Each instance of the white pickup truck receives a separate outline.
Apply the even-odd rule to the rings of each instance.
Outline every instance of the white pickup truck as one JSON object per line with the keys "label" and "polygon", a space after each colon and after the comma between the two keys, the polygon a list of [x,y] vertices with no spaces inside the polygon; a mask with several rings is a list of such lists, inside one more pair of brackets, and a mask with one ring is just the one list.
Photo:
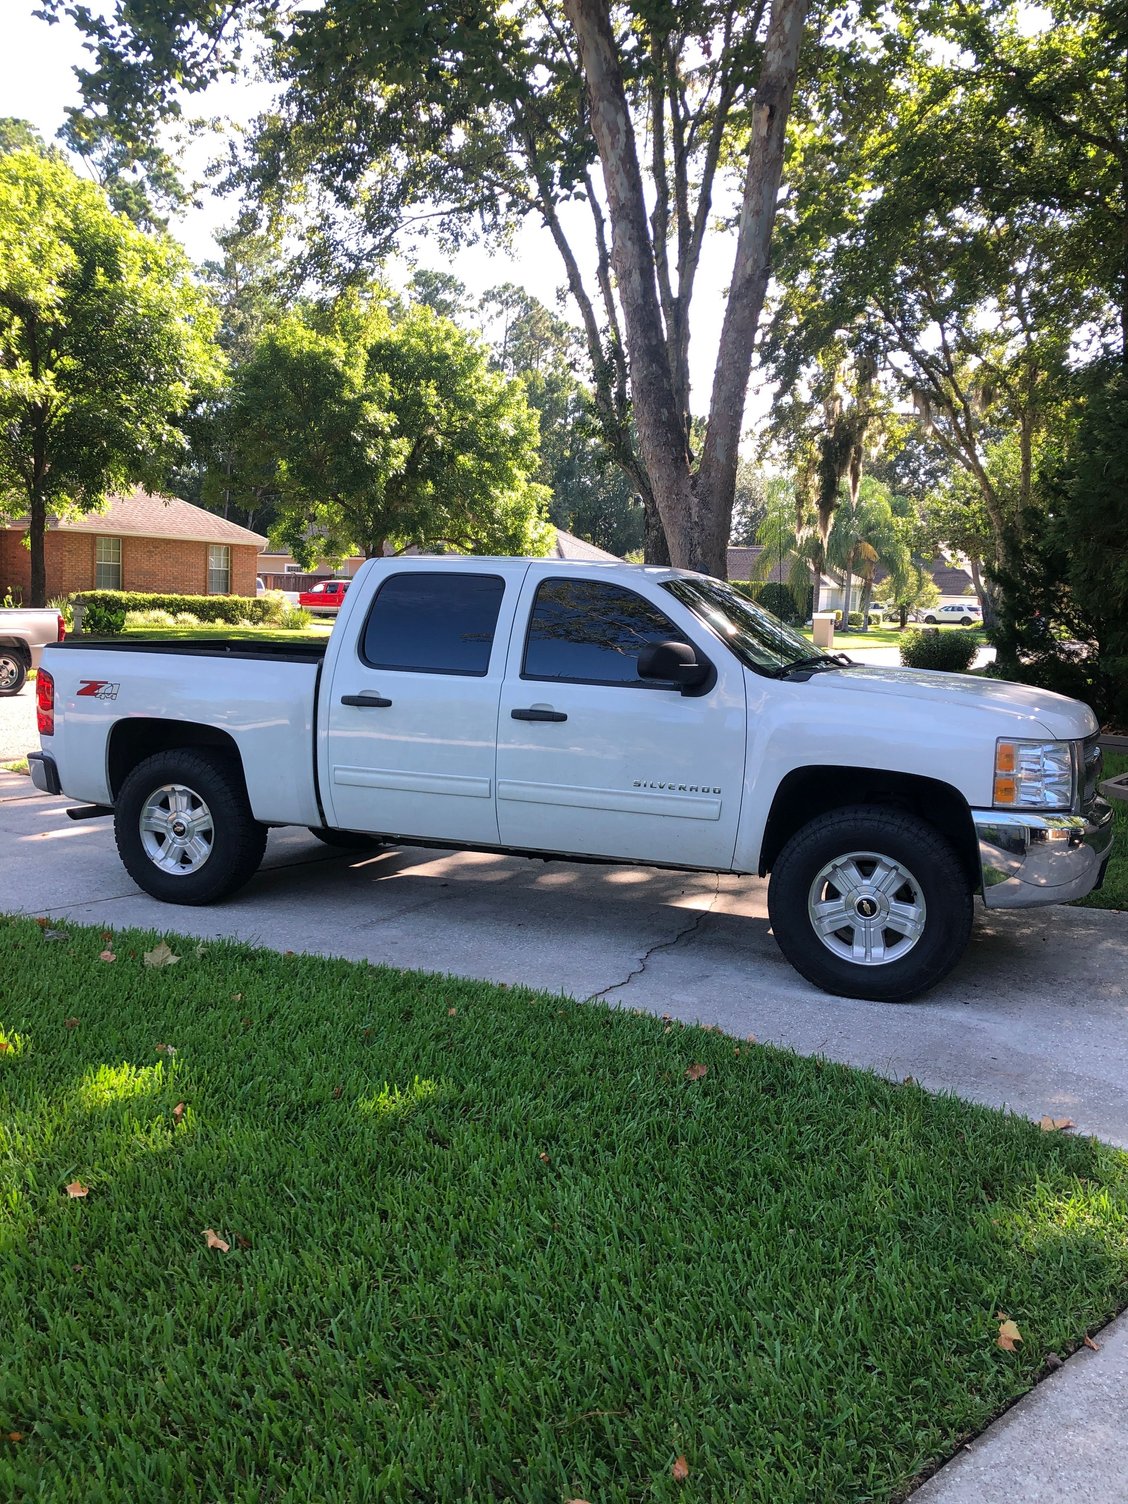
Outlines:
{"label": "white pickup truck", "polygon": [[64,618],[56,609],[9,608],[0,608],[0,696],[13,696],[22,689],[30,671],[38,667],[43,648],[48,644],[62,641],[66,636]]}
{"label": "white pickup truck", "polygon": [[771,927],[785,955],[806,978],[834,993],[899,1002],[947,975],[965,950],[976,892],[990,909],[1071,901],[1100,885],[1111,847],[1111,808],[1097,795],[1101,764],[1095,717],[1085,705],[1043,691],[980,678],[852,665],[844,656],[822,653],[720,581],[670,568],[439,556],[370,561],[357,575],[327,643],[268,646],[209,641],[74,640],[47,651],[37,693],[42,752],[29,759],[36,787],[90,803],[74,815],[113,814],[120,858],[141,888],[164,901],[201,905],[230,895],[257,871],[270,825],[303,825],[335,844],[383,841],[770,876]]}

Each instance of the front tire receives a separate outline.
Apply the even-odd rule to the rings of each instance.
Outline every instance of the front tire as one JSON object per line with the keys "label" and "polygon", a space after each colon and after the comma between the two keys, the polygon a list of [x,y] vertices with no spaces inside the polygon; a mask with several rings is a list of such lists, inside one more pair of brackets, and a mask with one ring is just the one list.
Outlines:
{"label": "front tire", "polygon": [[126,778],[115,804],[114,827],[119,855],[130,876],[145,892],[164,902],[198,906],[224,899],[246,883],[259,867],[266,845],[267,829],[253,818],[237,758],[215,749],[184,748],[155,754],[137,765]]}
{"label": "front tire", "polygon": [[816,986],[836,995],[891,1002],[909,1001],[935,985],[951,971],[963,955],[971,931],[972,887],[949,840],[919,817],[880,807],[847,807],[810,822],[790,839],[774,866],[768,893],[769,918],[778,944],[791,965]]}
{"label": "front tire", "polygon": [[0,649],[0,697],[7,697],[17,695],[23,687],[28,677],[28,664],[22,655],[11,649]]}

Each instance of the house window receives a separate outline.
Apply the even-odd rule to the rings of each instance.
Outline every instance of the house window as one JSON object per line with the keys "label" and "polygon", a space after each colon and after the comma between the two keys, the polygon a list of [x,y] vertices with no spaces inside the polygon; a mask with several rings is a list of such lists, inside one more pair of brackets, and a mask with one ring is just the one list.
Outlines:
{"label": "house window", "polygon": [[95,541],[95,589],[120,591],[122,587],[122,555],[120,538],[98,536]]}
{"label": "house window", "polygon": [[228,545],[208,545],[208,570],[207,593],[212,594],[229,594],[231,575],[231,551]]}

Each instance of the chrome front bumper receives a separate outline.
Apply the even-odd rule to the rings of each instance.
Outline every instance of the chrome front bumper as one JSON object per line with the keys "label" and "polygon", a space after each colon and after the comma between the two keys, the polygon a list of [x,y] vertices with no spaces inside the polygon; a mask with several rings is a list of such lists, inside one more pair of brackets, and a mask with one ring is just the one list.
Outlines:
{"label": "chrome front bumper", "polygon": [[1084,897],[1100,884],[1112,844],[1112,808],[1098,797],[1082,814],[1040,814],[1031,811],[1013,812],[996,810],[972,812],[979,846],[984,904],[988,908],[1026,907],[1067,902]]}

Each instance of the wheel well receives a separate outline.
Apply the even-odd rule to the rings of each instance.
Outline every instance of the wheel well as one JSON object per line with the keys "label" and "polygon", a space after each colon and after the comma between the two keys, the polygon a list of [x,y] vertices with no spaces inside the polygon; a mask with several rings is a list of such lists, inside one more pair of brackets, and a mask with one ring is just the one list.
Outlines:
{"label": "wheel well", "polygon": [[242,773],[242,764],[238,745],[231,735],[217,728],[193,723],[158,719],[137,718],[120,720],[112,729],[108,749],[108,776],[111,795],[115,800],[122,785],[133,768],[146,758],[159,752],[188,747],[209,747],[222,749],[233,754]]}
{"label": "wheel well", "polygon": [[27,665],[31,665],[31,649],[22,639],[9,637],[8,638],[0,637],[0,651],[11,651]]}
{"label": "wheel well", "polygon": [[768,874],[789,838],[812,819],[849,805],[869,804],[902,810],[926,821],[950,841],[974,889],[981,885],[979,855],[970,808],[962,795],[950,785],[934,779],[891,771],[831,766],[815,766],[794,770],[782,780],[769,814],[760,855],[759,875]]}

